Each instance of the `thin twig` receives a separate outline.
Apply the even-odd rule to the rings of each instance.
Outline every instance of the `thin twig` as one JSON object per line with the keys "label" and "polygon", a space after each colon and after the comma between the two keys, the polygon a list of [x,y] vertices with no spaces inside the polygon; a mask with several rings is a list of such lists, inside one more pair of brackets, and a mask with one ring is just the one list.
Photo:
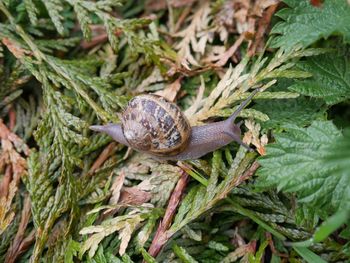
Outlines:
{"label": "thin twig", "polygon": [[1,181],[0,182],[0,198],[5,197],[5,199],[8,195],[9,191],[9,186],[12,179],[12,170],[11,166],[7,166],[5,170],[4,176],[3,176]]}
{"label": "thin twig", "polygon": [[169,238],[166,233],[166,230],[169,228],[178,206],[187,184],[189,176],[186,172],[182,171],[182,175],[179,180],[171,196],[164,216],[158,227],[157,231],[148,252],[151,256],[156,257],[159,253]]}
{"label": "thin twig", "polygon": [[103,33],[94,37],[89,41],[83,40],[80,45],[81,48],[85,49],[89,49],[95,47],[97,45],[102,44],[106,42],[107,42],[108,38],[107,33]]}
{"label": "thin twig", "polygon": [[34,242],[35,238],[34,232],[29,234],[28,236],[24,238],[25,232],[31,216],[31,205],[29,196],[27,196],[24,202],[24,206],[22,211],[20,224],[19,224],[17,233],[9,249],[6,254],[5,263],[12,263],[16,262],[16,259],[28,249],[30,245]]}
{"label": "thin twig", "polygon": [[269,246],[271,250],[272,253],[280,257],[288,258],[289,256],[289,255],[285,253],[281,253],[275,248],[271,233],[267,232],[266,231],[265,235],[269,244]]}
{"label": "thin twig", "polygon": [[91,167],[87,175],[90,176],[99,168],[100,168],[103,163],[114,153],[116,145],[116,142],[111,142],[102,152]]}
{"label": "thin twig", "polygon": [[168,12],[168,19],[169,17],[168,22],[169,30],[171,34],[175,33],[175,29],[174,16],[173,8],[172,7],[169,0],[166,0],[167,4]]}
{"label": "thin twig", "polygon": [[12,130],[13,130],[16,124],[16,113],[12,104],[11,103],[9,114],[9,129]]}
{"label": "thin twig", "polygon": [[262,18],[258,21],[259,25],[255,36],[255,40],[248,50],[248,55],[250,56],[254,56],[257,52],[261,51],[261,50],[264,45],[264,36],[270,25],[271,19],[273,15],[276,11],[278,6],[278,4],[274,4],[276,5],[271,5],[268,9],[264,11]]}
{"label": "thin twig", "polygon": [[192,2],[190,5],[186,7],[184,11],[182,12],[175,25],[174,32],[174,33],[178,32],[181,26],[184,21],[188,16],[190,13],[192,9]]}
{"label": "thin twig", "polygon": [[225,53],[220,55],[220,59],[215,64],[216,67],[220,67],[224,66],[227,62],[233,55],[236,52],[243,42],[245,38],[244,34],[241,34],[237,40],[235,42]]}
{"label": "thin twig", "polygon": [[[241,182],[248,179],[254,175],[256,171],[260,166],[260,164],[256,161],[254,161],[254,162],[248,170],[244,172],[244,174],[239,178],[241,178],[240,182]],[[241,183],[237,184],[238,185]]]}
{"label": "thin twig", "polygon": [[4,140],[8,140],[13,144],[21,147],[21,149],[26,156],[29,156],[30,151],[29,148],[23,141],[20,137],[13,133],[11,131],[4,123],[2,119],[0,119],[0,139]]}
{"label": "thin twig", "polygon": [[247,180],[253,176],[258,168],[260,167],[260,164],[256,161],[255,160],[248,170],[245,171],[242,175],[237,177],[230,183],[230,187],[226,188],[229,190],[227,191],[223,191],[220,196],[220,199],[226,198],[230,191],[235,187],[239,186],[243,182],[246,180]]}

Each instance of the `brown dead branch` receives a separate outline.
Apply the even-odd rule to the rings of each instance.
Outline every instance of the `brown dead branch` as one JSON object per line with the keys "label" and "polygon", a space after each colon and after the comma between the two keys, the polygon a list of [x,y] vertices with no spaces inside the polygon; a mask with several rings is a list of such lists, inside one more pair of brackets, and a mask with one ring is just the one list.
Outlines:
{"label": "brown dead branch", "polygon": [[112,142],[108,144],[108,145],[102,152],[91,167],[88,173],[86,174],[89,176],[93,175],[94,172],[101,167],[104,162],[117,150],[115,149],[117,144],[116,142]]}
{"label": "brown dead branch", "polygon": [[269,28],[272,16],[273,16],[277,9],[278,5],[279,4],[274,4],[267,8],[264,12],[262,17],[258,21],[258,27],[257,31],[255,35],[255,39],[250,47],[249,47],[248,51],[248,55],[250,56],[254,56],[257,52],[261,52],[262,51],[265,44],[264,41],[264,36]]}
{"label": "brown dead branch", "polygon": [[171,196],[164,216],[158,227],[157,231],[150,247],[148,251],[151,256],[156,257],[170,237],[168,237],[166,230],[168,229],[171,223],[181,199],[187,184],[189,176],[186,172],[183,171],[181,176]]}
{"label": "brown dead branch", "polygon": [[8,38],[2,38],[2,42],[8,49],[17,59],[21,59],[27,54],[31,54],[31,52],[20,47],[15,43]]}
{"label": "brown dead branch", "polygon": [[31,208],[30,199],[28,195],[25,199],[23,208],[21,216],[21,220],[18,228],[17,233],[9,249],[6,254],[5,263],[14,263],[19,256],[25,252],[34,241],[35,239],[34,231],[32,231],[26,238],[25,235],[25,231],[29,222],[29,220],[31,216]]}
{"label": "brown dead branch", "polygon": [[14,209],[12,203],[12,201],[16,194],[18,186],[20,182],[20,178],[27,175],[27,166],[26,159],[19,154],[22,153],[26,156],[30,155],[29,154],[29,149],[27,145],[15,134],[11,132],[9,128],[3,123],[2,119],[0,119],[0,138],[1,142],[0,161],[0,170],[4,170],[5,174],[0,183],[0,230],[0,234],[4,231],[12,221],[14,217]]}

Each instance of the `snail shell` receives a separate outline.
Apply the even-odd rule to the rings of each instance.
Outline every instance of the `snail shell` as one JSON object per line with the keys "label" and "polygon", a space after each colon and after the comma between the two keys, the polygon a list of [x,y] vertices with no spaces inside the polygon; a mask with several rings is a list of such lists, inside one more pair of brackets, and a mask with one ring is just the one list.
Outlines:
{"label": "snail shell", "polygon": [[150,153],[157,156],[170,155],[175,155],[182,151],[187,147],[191,133],[191,127],[188,120],[183,114],[177,105],[168,101],[164,98],[156,95],[147,94],[137,96],[130,100],[127,106],[121,115],[122,129],[125,138],[131,147],[137,150]]}
{"label": "snail shell", "polygon": [[106,133],[118,142],[150,155],[153,158],[159,160],[184,160],[197,159],[230,143],[234,140],[249,150],[252,150],[249,146],[242,142],[241,135],[240,124],[235,124],[234,122],[240,111],[250,102],[253,97],[260,89],[256,88],[248,97],[237,109],[230,117],[225,120],[198,126],[191,127],[187,119],[176,105],[159,96],[147,94],[138,96],[130,100],[126,108],[120,116],[121,124],[93,125],[89,128],[93,130]]}

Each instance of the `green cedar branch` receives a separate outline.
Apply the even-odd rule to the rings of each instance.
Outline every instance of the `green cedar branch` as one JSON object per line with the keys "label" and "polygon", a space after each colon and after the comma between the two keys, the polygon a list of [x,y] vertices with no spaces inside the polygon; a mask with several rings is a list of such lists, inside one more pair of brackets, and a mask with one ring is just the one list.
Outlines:
{"label": "green cedar branch", "polygon": [[246,150],[241,147],[229,171],[225,176],[224,180],[218,182],[220,170],[221,154],[219,151],[215,152],[213,159],[212,173],[207,187],[200,185],[192,187],[189,192],[183,200],[179,208],[172,225],[163,235],[164,238],[160,239],[158,246],[163,247],[168,240],[185,226],[211,209],[221,200],[227,197],[227,196],[232,189],[251,177],[255,172],[259,166],[257,163],[254,163],[248,168],[255,156],[254,154],[246,154]]}

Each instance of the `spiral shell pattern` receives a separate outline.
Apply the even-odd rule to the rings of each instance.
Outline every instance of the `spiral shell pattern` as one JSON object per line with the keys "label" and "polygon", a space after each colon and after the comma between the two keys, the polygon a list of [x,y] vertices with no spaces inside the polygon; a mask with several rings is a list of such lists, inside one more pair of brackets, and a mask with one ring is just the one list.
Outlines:
{"label": "spiral shell pattern", "polygon": [[179,153],[187,146],[191,132],[191,127],[187,119],[182,113],[178,106],[157,95],[146,94],[137,96],[130,100],[126,108],[122,114],[122,127],[125,138],[132,147],[138,150],[160,156],[167,154],[168,155],[174,155]]}

